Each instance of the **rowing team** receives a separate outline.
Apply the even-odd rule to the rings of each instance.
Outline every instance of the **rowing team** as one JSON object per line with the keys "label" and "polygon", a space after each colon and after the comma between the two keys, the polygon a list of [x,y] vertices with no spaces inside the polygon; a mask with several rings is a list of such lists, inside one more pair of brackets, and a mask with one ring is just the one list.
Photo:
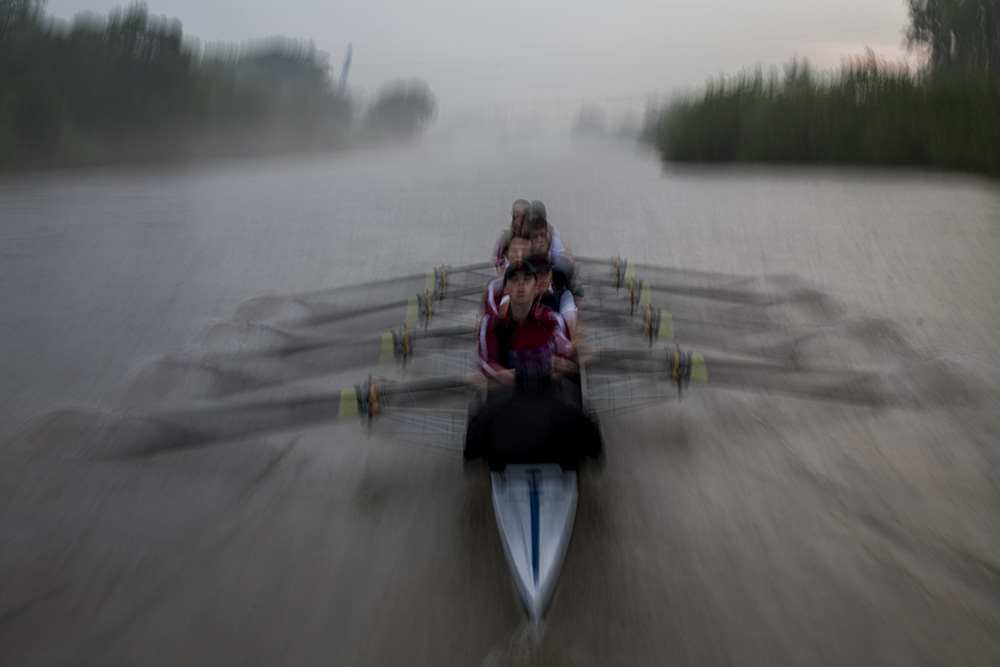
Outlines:
{"label": "rowing team", "polygon": [[[485,313],[479,328],[477,350],[481,369],[495,390],[485,408],[470,421],[466,439],[466,458],[486,457],[493,468],[511,462],[557,461],[565,467],[573,466],[582,455],[597,456],[601,450],[601,435],[577,401],[567,399],[565,387],[553,378],[573,380],[578,377],[575,343],[578,339],[576,301],[582,297],[573,266],[557,231],[549,224],[543,203],[517,200],[512,207],[512,224],[501,233],[493,254],[499,277],[488,284],[485,300]],[[508,393],[495,391],[499,385],[514,388]]]}

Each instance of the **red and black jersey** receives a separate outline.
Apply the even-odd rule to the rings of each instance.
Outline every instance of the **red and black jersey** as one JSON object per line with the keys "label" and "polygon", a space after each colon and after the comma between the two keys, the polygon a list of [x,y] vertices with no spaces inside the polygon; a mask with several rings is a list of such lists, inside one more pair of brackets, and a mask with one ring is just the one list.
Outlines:
{"label": "red and black jersey", "polygon": [[525,319],[518,323],[512,319],[510,311],[503,317],[495,313],[487,313],[482,319],[479,332],[477,350],[481,369],[488,378],[493,379],[497,377],[496,368],[510,369],[512,365],[512,350],[527,349],[551,343],[555,356],[568,357],[572,355],[572,346],[569,340],[565,323],[559,314],[546,306],[535,302]]}

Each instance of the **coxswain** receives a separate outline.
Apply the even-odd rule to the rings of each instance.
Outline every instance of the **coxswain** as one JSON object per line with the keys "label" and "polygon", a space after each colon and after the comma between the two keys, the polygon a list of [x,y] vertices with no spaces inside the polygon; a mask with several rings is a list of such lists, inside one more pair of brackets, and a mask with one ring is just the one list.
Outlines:
{"label": "coxswain", "polygon": [[502,230],[496,242],[493,253],[493,260],[499,276],[503,275],[509,263],[509,246],[512,239],[522,234],[523,224],[528,219],[529,203],[526,199],[518,199],[513,203],[511,211],[511,224]]}
{"label": "coxswain", "polygon": [[515,336],[512,341],[511,359],[516,373],[515,385],[509,397],[503,396],[490,401],[468,423],[463,457],[468,460],[484,457],[492,470],[501,470],[509,463],[558,463],[565,469],[575,469],[584,456],[598,458],[602,451],[602,438],[599,430],[579,405],[562,399],[562,393],[552,375],[554,360],[552,348],[543,341],[531,340],[531,336]]}
{"label": "coxswain", "polygon": [[558,313],[536,301],[537,283],[536,269],[528,261],[510,265],[504,277],[504,290],[510,301],[505,314],[487,312],[482,319],[479,331],[477,349],[481,369],[488,380],[509,386],[514,384],[515,374],[511,356],[513,340],[539,339],[552,348],[555,358],[554,362],[556,370],[566,374],[575,371],[575,365],[572,361],[573,349],[564,320]]}

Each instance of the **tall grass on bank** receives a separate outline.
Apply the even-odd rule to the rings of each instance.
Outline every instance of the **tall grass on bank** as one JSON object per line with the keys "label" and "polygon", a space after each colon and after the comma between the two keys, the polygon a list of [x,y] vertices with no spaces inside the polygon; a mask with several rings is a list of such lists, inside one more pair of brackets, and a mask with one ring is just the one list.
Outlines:
{"label": "tall grass on bank", "polygon": [[919,165],[1000,175],[1000,78],[995,73],[937,76],[894,67],[870,55],[849,60],[839,74],[813,75],[805,63],[794,61],[786,67],[783,79],[775,72],[765,74],[761,68],[735,77],[710,82],[700,95],[676,101],[660,114],[653,132],[654,142],[665,160],[683,162],[731,162],[820,163],[880,165]]}

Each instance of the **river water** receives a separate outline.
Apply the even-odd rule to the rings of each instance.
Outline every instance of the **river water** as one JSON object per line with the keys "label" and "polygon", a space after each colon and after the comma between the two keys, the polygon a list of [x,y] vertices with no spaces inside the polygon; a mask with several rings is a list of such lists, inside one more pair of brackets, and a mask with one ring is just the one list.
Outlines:
{"label": "river water", "polygon": [[[0,438],[0,661],[4,664],[476,664],[993,665],[1000,661],[1000,487],[997,483],[1000,425],[1000,189],[979,177],[909,171],[814,168],[664,168],[650,152],[627,145],[540,142],[515,144],[463,143],[177,167],[75,171],[4,177],[0,182]],[[355,425],[324,426],[140,459],[111,455],[142,440],[129,425],[165,354],[191,349],[215,324],[231,321],[251,298],[336,287],[485,259],[515,197],[542,198],[567,244],[578,254],[753,276],[791,275],[835,304],[844,325],[907,363],[905,406],[858,406],[757,392],[704,390],[676,403],[604,421],[608,458],[602,473],[583,477],[575,532],[550,614],[538,629],[525,625],[496,536],[485,475],[464,472],[453,460],[373,444]],[[835,344],[839,358],[861,353]]]}

